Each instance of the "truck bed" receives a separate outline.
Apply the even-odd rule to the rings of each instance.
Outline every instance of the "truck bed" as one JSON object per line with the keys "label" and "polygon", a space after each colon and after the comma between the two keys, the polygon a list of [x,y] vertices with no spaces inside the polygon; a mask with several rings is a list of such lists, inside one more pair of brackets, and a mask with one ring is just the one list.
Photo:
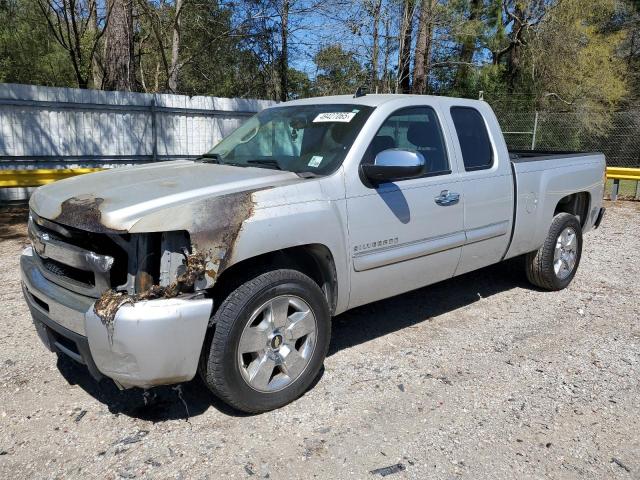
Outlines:
{"label": "truck bed", "polygon": [[603,155],[598,152],[565,151],[554,151],[532,150],[509,150],[509,154],[510,158],[513,163],[532,162],[537,161],[572,158],[580,156]]}
{"label": "truck bed", "polygon": [[[511,243],[505,258],[509,258],[536,250],[542,245],[559,202],[563,197],[576,192],[587,193],[595,206],[601,205],[603,190],[603,174],[605,170],[605,159],[603,154],[594,152],[547,152],[526,150],[524,151],[509,151],[513,175],[515,199],[514,224]],[[593,221],[585,223],[583,232],[590,229],[598,209],[590,206],[587,215]]]}

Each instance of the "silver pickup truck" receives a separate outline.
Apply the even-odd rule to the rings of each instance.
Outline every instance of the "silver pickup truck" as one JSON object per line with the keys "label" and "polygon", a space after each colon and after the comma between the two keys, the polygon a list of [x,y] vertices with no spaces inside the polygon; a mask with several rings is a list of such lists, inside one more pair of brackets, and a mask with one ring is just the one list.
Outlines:
{"label": "silver pickup truck", "polygon": [[509,152],[492,109],[485,102],[432,96],[366,95],[314,98],[283,103],[258,113],[198,160],[165,162],[111,170],[64,180],[39,188],[31,197],[29,225],[31,244],[21,255],[23,290],[39,335],[49,349],[84,364],[95,378],[110,377],[120,388],[145,387],[188,381],[199,373],[208,387],[223,400],[242,411],[259,412],[282,406],[302,395],[318,374],[329,346],[332,317],[352,308],[415,289],[521,255],[531,284],[546,290],[564,289],[575,275],[581,257],[583,234],[599,225],[605,211],[602,205],[605,160],[602,154]]}

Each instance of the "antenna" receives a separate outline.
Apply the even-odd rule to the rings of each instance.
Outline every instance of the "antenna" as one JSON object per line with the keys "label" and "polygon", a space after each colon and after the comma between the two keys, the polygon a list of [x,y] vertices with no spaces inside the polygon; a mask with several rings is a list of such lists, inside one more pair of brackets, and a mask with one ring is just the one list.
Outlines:
{"label": "antenna", "polygon": [[358,98],[366,95],[367,93],[367,87],[363,86],[359,86],[353,96],[353,98]]}

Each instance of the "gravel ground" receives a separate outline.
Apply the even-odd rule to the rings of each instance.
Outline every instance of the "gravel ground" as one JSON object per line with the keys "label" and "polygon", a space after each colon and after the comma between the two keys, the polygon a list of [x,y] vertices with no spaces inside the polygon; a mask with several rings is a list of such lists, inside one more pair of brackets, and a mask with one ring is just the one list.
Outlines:
{"label": "gravel ground", "polygon": [[[257,416],[240,415],[214,399],[197,380],[183,385],[181,391],[162,387],[146,407],[140,391],[119,392],[110,382],[95,383],[81,367],[47,352],[37,338],[20,291],[17,256],[25,243],[22,211],[0,210],[0,275],[2,315],[0,329],[0,478],[361,478],[467,478],[471,479],[528,478],[640,478],[640,234],[640,203],[622,202],[610,206],[602,228],[587,236],[582,263],[573,284],[563,292],[547,293],[530,288],[512,263],[496,266],[343,314],[334,321],[332,347],[322,375],[305,397],[282,409]],[[402,465],[375,473],[371,471],[398,464]]]}

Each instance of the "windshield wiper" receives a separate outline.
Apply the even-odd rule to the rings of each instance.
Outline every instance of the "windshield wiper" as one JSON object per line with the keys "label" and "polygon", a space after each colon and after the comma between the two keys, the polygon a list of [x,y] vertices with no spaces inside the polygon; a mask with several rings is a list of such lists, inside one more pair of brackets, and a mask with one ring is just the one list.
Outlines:
{"label": "windshield wiper", "polygon": [[300,177],[305,179],[312,178],[317,178],[323,176],[319,174],[311,171],[299,171],[297,172],[293,172],[295,173]]}
{"label": "windshield wiper", "polygon": [[215,164],[232,166],[241,167],[245,167],[246,165],[226,161],[222,161],[220,154],[206,153],[195,159],[195,161],[201,163],[210,163]]}
{"label": "windshield wiper", "polygon": [[283,170],[277,161],[278,160],[268,159],[255,159],[253,160],[247,160],[248,165],[249,164],[254,164],[263,165],[268,167],[272,167],[279,170]]}
{"label": "windshield wiper", "polygon": [[221,158],[219,154],[213,153],[206,153],[195,159],[195,161],[203,163],[211,163],[220,164],[221,162]]}

